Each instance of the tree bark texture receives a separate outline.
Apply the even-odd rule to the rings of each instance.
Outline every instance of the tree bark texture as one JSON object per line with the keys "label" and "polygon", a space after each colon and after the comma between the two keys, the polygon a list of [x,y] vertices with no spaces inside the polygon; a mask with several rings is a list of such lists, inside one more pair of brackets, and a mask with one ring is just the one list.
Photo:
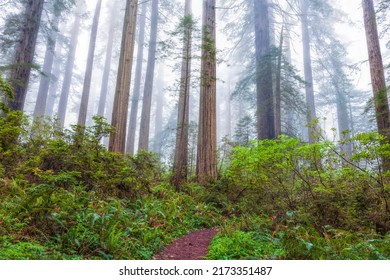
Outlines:
{"label": "tree bark texture", "polygon": [[186,0],[185,4],[184,21],[186,21],[183,38],[183,52],[181,70],[180,87],[179,92],[178,115],[176,137],[176,143],[174,156],[173,173],[171,180],[171,182],[175,187],[178,192],[180,189],[180,185],[187,180],[188,174],[188,150],[189,118],[189,104],[190,92],[191,70],[191,64],[192,50],[191,46],[192,40],[192,0]]}
{"label": "tree bark texture", "polygon": [[86,67],[82,94],[78,120],[78,125],[85,127],[87,114],[91,83],[93,69],[94,57],[96,44],[97,34],[99,22],[101,8],[102,0],[98,0],[96,7],[92,25],[91,33],[90,37],[88,54]]}
{"label": "tree bark texture", "polygon": [[37,99],[33,115],[35,117],[45,114],[47,98],[50,84],[50,80],[54,59],[55,48],[58,32],[59,21],[59,17],[55,15],[53,22],[53,26],[54,30],[51,30],[49,35],[47,39],[46,48],[43,66],[43,71],[44,75],[41,76]]}
{"label": "tree bark texture", "polygon": [[270,30],[269,25],[268,4],[268,0],[254,0],[254,10],[255,32],[256,70],[256,79],[257,101],[257,129],[258,139],[275,139],[275,127],[274,104],[272,77],[272,70],[270,52]]}
{"label": "tree bark texture", "polygon": [[28,0],[25,4],[25,11],[20,38],[16,46],[12,69],[9,78],[9,82],[14,91],[14,100],[9,101],[10,110],[23,110],[27,92],[30,74],[34,56],[38,33],[40,25],[44,2],[44,0]]}
{"label": "tree bark texture", "polygon": [[[388,99],[383,64],[378,35],[375,11],[374,8],[373,0],[362,0],[362,4],[364,16],[364,23],[365,27],[367,44],[372,86],[373,91],[376,120],[378,129],[378,133],[385,136],[384,144],[390,144],[390,117]],[[384,171],[390,170],[390,159],[384,157],[382,167]]]}
{"label": "tree bark texture", "polygon": [[309,143],[314,143],[316,140],[316,131],[314,122],[316,118],[316,114],[314,94],[313,83],[312,69],[311,58],[310,41],[308,21],[308,5],[307,0],[300,0],[301,6],[301,16],[302,38],[303,48],[304,68],[305,86],[305,90],[307,109],[308,110],[307,115],[309,141]]}
{"label": "tree bark texture", "polygon": [[135,38],[135,32],[138,4],[138,0],[127,0],[126,3],[124,23],[123,28],[121,48],[117,79],[112,116],[112,120],[111,124],[116,130],[111,133],[109,141],[109,150],[115,152],[124,154],[125,152],[126,129],[128,109],[130,85],[131,80],[133,57]]}
{"label": "tree bark texture", "polygon": [[132,95],[128,130],[126,150],[126,153],[133,155],[135,146],[135,138],[137,125],[138,111],[138,106],[140,97],[142,72],[144,55],[145,29],[146,19],[147,3],[142,3],[141,14],[139,20],[139,28],[137,48],[137,56],[135,74],[133,95]]}
{"label": "tree bark texture", "polygon": [[284,34],[284,27],[282,27],[279,44],[279,51],[277,61],[276,77],[275,84],[275,136],[278,137],[281,135],[282,131],[282,122],[281,117],[282,113],[281,106],[281,89],[282,61],[282,57],[283,51],[282,53]]}
{"label": "tree bark texture", "polygon": [[364,15],[364,22],[365,26],[367,43],[371,77],[376,115],[376,119],[379,133],[386,136],[390,141],[390,126],[389,107],[385,79],[384,70],[377,29],[376,17],[373,2],[372,0],[363,0],[362,3]]}
{"label": "tree bark texture", "polygon": [[155,61],[156,57],[157,38],[158,16],[158,0],[152,0],[151,21],[150,39],[149,42],[148,59],[145,80],[142,111],[141,116],[140,130],[138,150],[142,150],[149,151],[150,122],[151,118],[151,108],[153,88],[154,78]]}
{"label": "tree bark texture", "polygon": [[[287,105],[286,108],[286,134],[290,136],[294,135],[294,111],[292,107]],[[286,29],[284,40],[284,46],[285,50],[284,50],[287,62],[291,65],[291,50],[290,35],[290,31]],[[285,26],[289,26],[289,25],[288,21]]]}
{"label": "tree bark texture", "polygon": [[215,0],[203,0],[203,26],[201,60],[201,78],[200,97],[199,120],[198,145],[197,154],[196,176],[199,183],[203,184],[214,181],[217,177],[217,166],[216,161],[217,157],[216,136],[217,131],[216,126],[216,39],[215,4]]}

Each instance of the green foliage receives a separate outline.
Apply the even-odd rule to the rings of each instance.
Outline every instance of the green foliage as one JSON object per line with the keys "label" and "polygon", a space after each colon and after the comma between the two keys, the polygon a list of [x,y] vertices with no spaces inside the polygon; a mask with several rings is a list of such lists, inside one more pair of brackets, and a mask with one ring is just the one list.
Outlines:
{"label": "green foliage", "polygon": [[5,102],[3,101],[13,100],[13,90],[11,86],[4,80],[3,79],[1,73],[0,74],[0,117],[2,113],[8,113],[9,111],[9,109]]}
{"label": "green foliage", "polygon": [[[383,141],[383,137],[375,133],[361,134],[337,144],[325,141],[309,145],[283,135],[280,139],[249,142],[247,147],[233,147],[229,160],[221,164],[224,173],[220,181],[206,187],[190,183],[181,187],[181,192],[175,192],[173,187],[164,182],[164,171],[156,155],[145,152],[130,157],[110,152],[100,144],[103,138],[109,135],[111,128],[103,118],[96,118],[93,126],[84,128],[76,126],[64,131],[59,128],[55,119],[37,119],[30,123],[21,112],[7,112],[0,119],[0,249],[0,259],[149,259],[164,246],[186,233],[200,228],[217,227],[222,229],[210,246],[209,259],[390,259],[389,212],[389,175],[380,168],[382,159],[390,156],[390,146]],[[350,141],[353,145],[353,156],[343,153],[340,147]]]}
{"label": "green foliage", "polygon": [[202,202],[190,186],[188,194],[174,192],[172,187],[161,183],[163,170],[157,156],[146,152],[141,152],[134,156],[125,156],[107,151],[99,142],[110,133],[111,127],[101,118],[94,118],[95,123],[92,127],[83,128],[76,126],[64,131],[59,130],[56,120],[46,119],[36,119],[30,124],[26,122],[21,125],[24,118],[21,113],[11,112],[0,120],[0,205],[0,236],[8,236],[0,241],[0,259],[150,259],[155,252],[174,239],[192,230],[212,226],[220,219],[215,208]]}
{"label": "green foliage", "polygon": [[378,166],[382,158],[388,156],[390,149],[389,145],[380,145],[381,137],[375,133],[359,135],[349,141],[354,142],[355,154],[349,158],[340,152],[335,144],[325,141],[312,144],[305,144],[296,139],[284,137],[275,140],[254,141],[247,147],[237,147],[233,149],[231,161],[219,190],[224,192],[237,213],[263,213],[280,218],[287,210],[308,213],[308,218],[320,233],[326,225],[354,229],[365,227],[378,228],[378,225],[384,229],[389,229],[389,179],[388,174],[383,174]]}
{"label": "green foliage", "polygon": [[212,242],[209,248],[208,259],[290,259],[319,260],[323,259],[340,260],[382,260],[390,258],[389,241],[390,243],[390,235],[381,236],[368,232],[353,232],[335,229],[329,226],[326,227],[322,235],[309,223],[306,216],[298,213],[289,212],[284,215],[285,225],[281,225],[272,218],[253,216],[247,216],[230,221],[224,228],[222,232],[217,235]]}
{"label": "green foliage", "polygon": [[6,182],[1,188],[2,193],[1,200],[3,207],[0,211],[0,234],[7,237],[2,239],[0,245],[0,259],[149,259],[162,247],[182,235],[196,229],[214,226],[220,219],[215,209],[189,195],[181,193],[175,193],[171,186],[163,184],[152,187],[151,194],[133,201],[127,199],[109,198],[101,199],[95,192],[86,191],[84,187],[70,186],[66,189],[49,185],[33,185],[25,187],[20,186],[15,182]]}

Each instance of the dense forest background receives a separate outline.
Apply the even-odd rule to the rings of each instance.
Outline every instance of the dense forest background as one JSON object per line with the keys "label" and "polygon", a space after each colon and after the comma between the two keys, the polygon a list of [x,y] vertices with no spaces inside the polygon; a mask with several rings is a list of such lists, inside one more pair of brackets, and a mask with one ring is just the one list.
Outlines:
{"label": "dense forest background", "polygon": [[105,1],[63,0],[0,0],[0,89],[0,259],[151,259],[162,247],[188,232],[202,228],[220,228],[209,248],[208,259],[390,259],[390,121],[388,92],[390,43],[388,18],[390,0],[363,0],[349,3],[333,0],[194,0]]}

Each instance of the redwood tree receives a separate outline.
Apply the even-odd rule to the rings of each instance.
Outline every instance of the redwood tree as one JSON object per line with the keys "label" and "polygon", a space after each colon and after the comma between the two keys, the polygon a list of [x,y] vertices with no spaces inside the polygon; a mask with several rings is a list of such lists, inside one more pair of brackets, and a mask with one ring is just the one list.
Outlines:
{"label": "redwood tree", "polygon": [[201,67],[200,103],[199,114],[199,121],[198,144],[197,155],[196,176],[199,183],[206,183],[211,182],[217,178],[217,166],[216,162],[217,157],[216,124],[216,58],[215,15],[215,0],[203,0],[203,18],[202,23],[203,27],[202,36]]}
{"label": "redwood tree", "polygon": [[[385,143],[390,143],[390,116],[386,85],[383,65],[377,29],[376,17],[374,7],[373,0],[362,0],[362,4],[364,16],[364,20],[366,35],[369,60],[372,86],[373,90],[376,120],[378,128],[378,132],[386,137]],[[385,157],[383,167],[386,171],[390,169],[390,160]]]}
{"label": "redwood tree", "polygon": [[66,112],[67,107],[70,88],[73,74],[73,70],[75,61],[75,56],[78,42],[78,38],[80,29],[81,21],[81,15],[76,13],[75,20],[73,26],[71,30],[71,37],[65,69],[60,98],[58,108],[58,117],[61,127],[63,127],[65,122]]}
{"label": "redwood tree", "polygon": [[313,122],[316,118],[316,111],[315,106],[313,84],[312,65],[311,61],[310,38],[309,34],[308,13],[308,5],[307,0],[300,0],[301,6],[301,16],[302,38],[303,47],[304,67],[304,76],[306,83],[305,88],[307,109],[308,109],[307,115],[307,119],[309,127],[309,142],[311,143],[315,142],[315,130],[313,126],[316,126]]}
{"label": "redwood tree", "polygon": [[270,53],[270,29],[268,8],[268,0],[254,0],[254,10],[255,32],[256,70],[256,80],[257,102],[257,129],[258,139],[275,139],[275,122],[273,98],[272,73],[272,69]]}
{"label": "redwood tree", "polygon": [[152,0],[151,19],[150,39],[149,42],[148,59],[146,73],[142,108],[140,128],[139,142],[138,149],[148,151],[149,149],[150,122],[150,120],[153,88],[155,63],[157,42],[158,13],[158,6],[159,0]]}
{"label": "redwood tree", "polygon": [[105,114],[106,103],[108,91],[108,85],[110,74],[112,58],[113,47],[115,30],[116,15],[116,11],[118,7],[118,2],[115,2],[112,7],[111,11],[110,20],[108,31],[109,31],[107,44],[105,61],[103,73],[102,82],[100,93],[99,103],[98,108],[97,115],[104,116]]}
{"label": "redwood tree", "polygon": [[138,106],[140,97],[142,72],[144,53],[145,30],[146,18],[147,2],[142,3],[141,14],[139,18],[139,26],[137,48],[137,56],[135,73],[134,82],[134,88],[133,93],[131,99],[131,105],[129,121],[128,130],[126,150],[127,154],[134,155],[135,137],[137,124],[138,110]]}
{"label": "redwood tree", "polygon": [[30,74],[34,56],[38,33],[40,25],[44,2],[44,0],[28,0],[25,4],[25,9],[21,33],[20,34],[20,38],[16,46],[13,62],[13,66],[9,78],[10,84],[14,90],[14,100],[9,101],[9,105],[12,110],[23,110],[29,81]]}
{"label": "redwood tree", "polygon": [[90,90],[92,75],[93,66],[95,49],[97,36],[98,26],[100,15],[102,0],[98,0],[96,7],[94,16],[92,26],[90,37],[88,54],[86,67],[82,94],[80,107],[78,121],[78,125],[85,126],[87,113],[88,105]]}
{"label": "redwood tree", "polygon": [[180,191],[180,183],[187,181],[188,171],[188,147],[189,113],[190,82],[191,78],[190,74],[191,70],[191,53],[192,31],[193,23],[191,7],[193,1],[189,0],[186,0],[185,5],[185,15],[183,19],[184,26],[183,43],[183,52],[181,69],[180,88],[179,95],[178,114],[176,138],[176,143],[173,168],[173,175],[171,179],[172,184],[175,185],[176,189]]}
{"label": "redwood tree", "polygon": [[109,150],[114,152],[125,153],[125,149],[126,129],[128,108],[130,85],[132,70],[133,57],[135,38],[135,31],[137,14],[138,0],[127,0],[126,4],[121,47],[117,78],[113,109],[111,125],[116,129],[111,133],[109,141]]}
{"label": "redwood tree", "polygon": [[53,26],[53,30],[51,30],[47,38],[46,48],[43,66],[43,71],[44,75],[41,76],[37,99],[33,115],[36,117],[44,114],[46,109],[46,105],[49,89],[50,81],[50,77],[52,73],[52,69],[54,60],[55,47],[58,33],[59,19],[59,15],[54,13]]}

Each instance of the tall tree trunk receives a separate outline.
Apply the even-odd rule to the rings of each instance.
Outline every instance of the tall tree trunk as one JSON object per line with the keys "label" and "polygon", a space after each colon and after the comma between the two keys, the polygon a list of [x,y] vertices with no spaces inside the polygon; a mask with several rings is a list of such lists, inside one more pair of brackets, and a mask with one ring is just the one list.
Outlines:
{"label": "tall tree trunk", "polygon": [[57,97],[57,92],[58,88],[61,69],[61,58],[62,48],[61,44],[56,44],[56,48],[54,60],[52,68],[52,72],[50,76],[50,83],[48,95],[47,100],[47,104],[45,110],[45,115],[49,116],[53,116],[54,108]]}
{"label": "tall tree trunk", "polygon": [[303,49],[304,67],[304,73],[306,84],[305,83],[306,102],[308,111],[307,116],[308,125],[309,143],[314,143],[317,137],[315,128],[316,124],[312,122],[314,122],[316,118],[316,114],[315,105],[313,85],[312,68],[311,60],[310,41],[308,21],[308,5],[307,0],[300,0],[301,6],[301,14],[302,36]]}
{"label": "tall tree trunk", "polygon": [[[294,135],[294,112],[291,106],[286,105],[286,116],[287,114],[286,123],[286,131],[287,135],[291,136]],[[289,64],[291,64],[291,53],[290,34],[290,30],[286,30],[285,36],[284,39],[284,44],[286,56],[286,59]],[[288,22],[284,24],[288,29],[289,23],[289,22]]]}
{"label": "tall tree trunk", "polygon": [[51,30],[49,35],[47,39],[46,48],[43,66],[43,71],[44,75],[41,76],[37,99],[33,115],[35,117],[42,115],[45,113],[50,81],[52,70],[54,59],[55,47],[58,33],[59,19],[59,15],[54,15],[53,26],[54,30]]}
{"label": "tall tree trunk", "polygon": [[99,21],[101,8],[102,0],[98,0],[95,11],[90,38],[88,55],[87,59],[86,70],[85,74],[82,94],[80,107],[78,121],[78,125],[85,127],[87,114],[91,83],[93,66],[97,35]]}
{"label": "tall tree trunk", "polygon": [[61,93],[58,108],[58,117],[60,125],[63,129],[64,126],[69,94],[73,74],[73,70],[75,61],[75,55],[77,47],[81,21],[81,15],[76,13],[74,23],[71,32],[71,39],[69,47],[64,77],[62,85]]}
{"label": "tall tree trunk", "polygon": [[10,85],[14,90],[14,100],[9,101],[9,105],[12,110],[23,110],[29,81],[30,74],[34,56],[38,33],[40,25],[44,2],[44,0],[27,0],[25,6],[25,11],[22,26],[21,36],[16,46],[15,55],[13,61],[13,66],[9,78]]}
{"label": "tall tree trunk", "polygon": [[121,49],[116,86],[111,124],[115,129],[115,131],[111,133],[109,141],[109,150],[115,152],[124,154],[125,152],[126,129],[128,109],[130,85],[131,79],[133,58],[135,38],[135,32],[138,4],[138,0],[127,0],[126,3],[125,14],[122,37]]}
{"label": "tall tree trunk", "polygon": [[[390,143],[390,117],[388,100],[382,58],[379,41],[377,27],[376,18],[373,1],[371,0],[362,0],[362,4],[364,16],[364,20],[366,35],[370,67],[372,87],[373,89],[376,118],[378,132],[386,137],[385,142],[386,144]],[[386,171],[390,169],[390,158],[384,158],[382,167]]]}
{"label": "tall tree trunk", "polygon": [[215,0],[203,0],[203,31],[202,38],[201,71],[200,103],[199,114],[198,150],[197,155],[196,175],[198,182],[202,184],[214,181],[217,177],[217,161],[216,118],[216,38],[215,33],[216,29],[215,14]]}
{"label": "tall tree trunk", "polygon": [[180,189],[180,185],[187,180],[188,174],[188,160],[189,114],[190,81],[191,77],[191,64],[192,50],[191,46],[192,42],[192,30],[193,26],[192,9],[192,0],[186,0],[185,5],[184,19],[185,25],[183,39],[183,53],[181,69],[180,89],[179,93],[178,114],[176,137],[176,143],[174,156],[173,173],[171,180],[171,182],[175,187],[178,192]]}
{"label": "tall tree trunk", "polygon": [[257,133],[259,139],[274,139],[275,135],[274,104],[272,80],[272,70],[270,54],[270,34],[268,8],[268,0],[254,0],[254,5],[255,37],[256,59],[256,77],[257,99]]}
{"label": "tall tree trunk", "polygon": [[97,115],[104,116],[105,110],[108,91],[108,85],[110,74],[112,58],[113,45],[114,41],[115,26],[116,18],[117,14],[116,14],[118,6],[117,3],[119,2],[115,2],[112,7],[110,21],[108,31],[108,40],[106,50],[106,54],[103,74],[99,102]]}
{"label": "tall tree trunk", "polygon": [[163,65],[159,65],[158,69],[159,67],[157,78],[155,97],[156,101],[155,121],[154,136],[153,149],[152,151],[158,155],[161,155],[162,143],[165,140],[161,138],[161,133],[163,130],[163,124],[164,104],[165,100],[163,87],[164,87],[163,81],[163,77],[164,73]]}
{"label": "tall tree trunk", "polygon": [[279,50],[277,61],[276,77],[275,86],[275,136],[277,137],[281,135],[282,131],[282,124],[281,117],[282,113],[281,108],[281,78],[282,72],[281,65],[282,67],[283,44],[284,32],[284,28],[282,25],[282,27],[279,44]]}
{"label": "tall tree trunk", "polygon": [[152,0],[151,21],[151,26],[147,66],[145,80],[142,111],[141,118],[140,129],[139,144],[138,149],[148,151],[149,147],[150,121],[151,107],[153,87],[155,62],[157,41],[158,14],[158,0]]}
{"label": "tall tree trunk", "polygon": [[131,100],[131,105],[128,132],[126,149],[126,153],[133,155],[134,153],[135,141],[135,137],[137,125],[138,110],[138,106],[140,97],[141,86],[142,70],[144,54],[145,28],[147,5],[145,1],[142,5],[140,18],[139,23],[139,30],[137,48],[137,57],[135,73],[134,86],[133,94]]}

